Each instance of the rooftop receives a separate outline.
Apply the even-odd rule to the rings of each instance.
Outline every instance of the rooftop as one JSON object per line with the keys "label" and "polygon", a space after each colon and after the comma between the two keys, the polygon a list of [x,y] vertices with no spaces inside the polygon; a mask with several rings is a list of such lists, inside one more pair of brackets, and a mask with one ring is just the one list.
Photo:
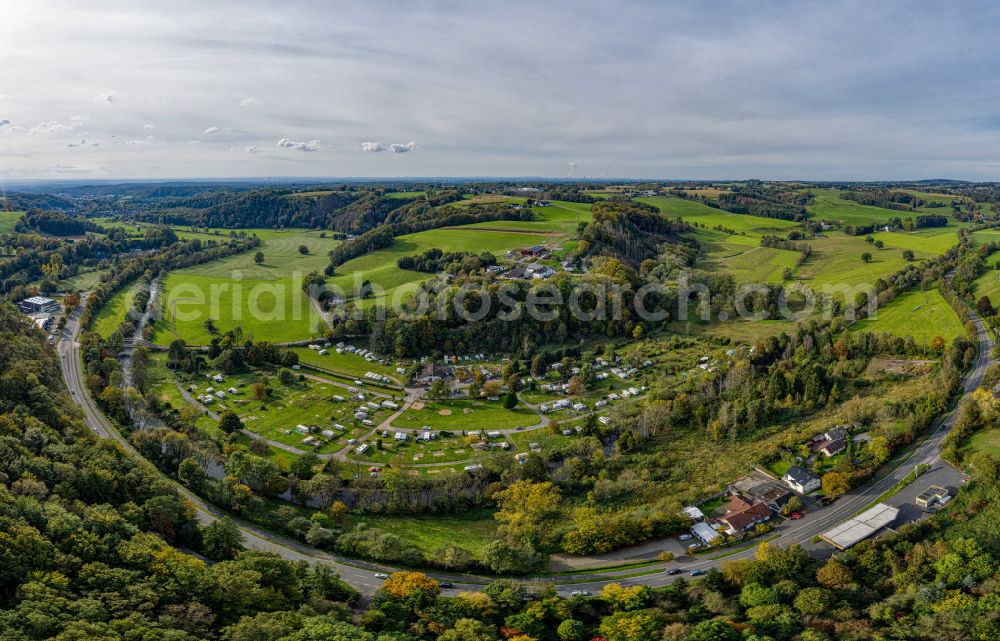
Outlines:
{"label": "rooftop", "polygon": [[868,510],[852,518],[822,534],[821,538],[839,549],[846,549],[871,536],[892,523],[896,518],[899,512],[898,508],[880,502]]}

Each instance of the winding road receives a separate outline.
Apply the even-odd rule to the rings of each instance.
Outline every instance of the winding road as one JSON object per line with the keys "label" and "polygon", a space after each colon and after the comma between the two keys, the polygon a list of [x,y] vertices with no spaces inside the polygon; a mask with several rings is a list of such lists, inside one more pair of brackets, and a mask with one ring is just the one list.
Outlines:
{"label": "winding road", "polygon": [[[918,489],[934,484],[957,489],[964,481],[964,476],[940,458],[942,442],[956,420],[958,405],[966,400],[964,395],[960,402],[936,420],[928,434],[903,454],[883,475],[844,495],[831,505],[811,512],[802,520],[781,522],[768,543],[786,546],[798,543],[807,549],[817,547],[810,542],[814,537],[853,516],[881,497],[909,474],[915,465],[922,464],[930,467],[911,488]],[[625,585],[643,585],[659,587],[672,583],[677,577],[666,572],[674,568],[687,572],[721,566],[724,561],[754,557],[756,545],[730,554],[722,548],[714,559],[683,556],[671,562],[654,564],[640,569],[595,570],[589,575],[549,575],[544,578],[558,584],[557,592],[563,595],[579,590],[598,592],[605,584],[613,581]],[[382,584],[376,574],[393,570],[375,564],[341,558],[262,529],[248,522],[234,518],[242,533],[246,547],[275,553],[288,560],[327,563],[333,566],[345,581],[364,594],[371,594]],[[82,409],[89,427],[99,435],[117,442],[136,457],[142,458],[123,436],[117,432],[99,410],[85,387],[78,339],[80,309],[67,319],[65,334],[57,345],[65,383],[73,399]],[[974,364],[962,381],[965,396],[980,387],[990,362],[992,342],[983,322],[969,309],[969,317],[976,325],[978,336],[978,352]],[[223,517],[223,512],[177,483],[176,488],[195,508],[199,522],[209,523]],[[434,577],[454,583],[456,589],[479,589],[489,578],[430,573]],[[886,501],[899,505],[913,500],[905,490]]]}

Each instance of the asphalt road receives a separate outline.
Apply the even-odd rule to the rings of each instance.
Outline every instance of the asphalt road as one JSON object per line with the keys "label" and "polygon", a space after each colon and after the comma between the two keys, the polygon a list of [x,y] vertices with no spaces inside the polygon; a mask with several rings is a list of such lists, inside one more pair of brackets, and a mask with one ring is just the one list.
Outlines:
{"label": "asphalt road", "polygon": [[[775,530],[778,536],[767,541],[771,544],[786,546],[798,544],[808,549],[816,549],[811,539],[860,512],[900,481],[918,464],[930,465],[930,470],[887,502],[899,506],[912,506],[912,496],[933,483],[956,489],[965,481],[962,474],[940,459],[941,442],[952,426],[957,415],[957,406],[938,419],[929,435],[912,448],[906,460],[878,478],[842,496],[832,505],[810,512],[802,520],[782,522]],[[245,547],[275,553],[288,560],[327,563],[333,566],[345,581],[363,593],[371,595],[381,584],[375,573],[392,572],[391,568],[358,561],[349,561],[261,529],[245,521],[234,519],[242,531]],[[546,576],[546,580],[558,582],[558,593],[565,595],[580,590],[596,593],[606,584],[613,581],[624,585],[643,585],[659,587],[672,583],[677,577],[666,572],[673,568],[686,572],[719,567],[724,561],[754,557],[756,545],[747,549],[714,559],[683,556],[672,562],[645,567],[640,570],[596,571],[588,575]],[[66,323],[66,335],[57,345],[65,381],[72,397],[83,410],[88,424],[98,435],[114,440],[136,456],[141,457],[99,411],[84,385],[78,341],[80,311]],[[977,325],[979,347],[976,361],[963,380],[963,391],[967,394],[979,387],[989,366],[992,343],[985,327],[970,310],[970,317]],[[178,491],[195,506],[199,522],[209,523],[221,517],[222,512],[178,484]],[[450,581],[459,589],[476,589],[490,579],[430,573],[433,577]],[[631,577],[626,576],[637,571],[649,573]],[[900,520],[910,520],[905,510]]]}

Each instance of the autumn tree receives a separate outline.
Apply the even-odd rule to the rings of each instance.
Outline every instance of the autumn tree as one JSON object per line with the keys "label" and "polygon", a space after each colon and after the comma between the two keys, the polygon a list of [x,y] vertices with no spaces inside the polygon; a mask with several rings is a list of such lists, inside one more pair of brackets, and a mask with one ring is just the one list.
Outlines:
{"label": "autumn tree", "polygon": [[437,581],[420,572],[401,571],[391,574],[384,582],[381,589],[388,594],[399,599],[406,599],[418,592],[436,596],[442,591]]}
{"label": "autumn tree", "polygon": [[832,471],[823,475],[821,482],[824,494],[831,496],[837,496],[847,492],[852,488],[851,476],[844,472]]}
{"label": "autumn tree", "polygon": [[560,490],[549,481],[537,483],[523,480],[516,482],[496,495],[498,510],[494,516],[501,524],[499,530],[501,535],[516,539],[523,539],[536,544],[547,544],[554,540],[555,534],[553,525],[559,514]]}

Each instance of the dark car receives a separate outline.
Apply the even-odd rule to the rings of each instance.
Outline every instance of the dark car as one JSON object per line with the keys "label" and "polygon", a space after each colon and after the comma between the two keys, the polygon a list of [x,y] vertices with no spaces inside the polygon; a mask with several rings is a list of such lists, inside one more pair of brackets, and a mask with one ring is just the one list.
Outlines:
{"label": "dark car", "polygon": [[671,576],[674,575],[678,574],[682,571],[681,570],[677,568],[671,568],[667,570],[666,569],[666,574]]}
{"label": "dark car", "polygon": [[689,572],[689,576],[701,576],[706,574],[706,571],[701,569],[696,569],[698,570],[693,570]]}
{"label": "dark car", "polygon": [[450,589],[454,587],[452,583],[447,581],[443,581],[438,584],[440,588],[445,589]]}

